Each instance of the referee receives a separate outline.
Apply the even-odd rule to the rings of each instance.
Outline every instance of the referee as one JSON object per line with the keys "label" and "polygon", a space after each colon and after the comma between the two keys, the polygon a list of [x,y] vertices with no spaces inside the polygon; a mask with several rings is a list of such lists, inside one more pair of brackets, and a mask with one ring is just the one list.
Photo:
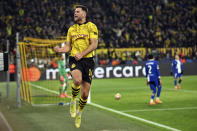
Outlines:
{"label": "referee", "polygon": [[[70,105],[70,111],[71,117],[75,117],[75,125],[78,129],[79,128],[81,124],[81,117],[83,109],[86,104],[91,84],[93,71],[95,63],[94,62],[93,58],[95,55],[95,49],[97,48],[98,44],[98,32],[97,27],[94,23],[86,21],[86,17],[88,12],[88,8],[82,5],[78,5],[75,9],[74,14],[74,20],[76,23],[69,28],[67,34],[67,42],[65,46],[61,48],[57,46],[53,49],[57,52],[64,53],[70,52],[69,59],[69,64],[73,81],[72,88],[72,97]],[[81,88],[81,97],[80,97],[78,109],[76,109],[76,98],[79,93],[79,92]]]}

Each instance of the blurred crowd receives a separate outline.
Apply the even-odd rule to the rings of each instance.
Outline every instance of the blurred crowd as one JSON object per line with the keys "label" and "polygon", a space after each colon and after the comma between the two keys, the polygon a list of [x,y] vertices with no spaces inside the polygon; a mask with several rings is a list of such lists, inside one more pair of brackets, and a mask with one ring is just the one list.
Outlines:
{"label": "blurred crowd", "polygon": [[[105,7],[103,11],[98,11],[94,13],[99,14],[100,18],[96,20],[100,22],[101,32],[101,37],[107,47],[180,47],[184,46],[185,47],[197,45],[197,5],[197,0],[120,0],[114,0],[113,2],[110,0],[106,0],[104,3],[100,2],[101,7]],[[103,8],[100,9],[103,10]]]}
{"label": "blurred crowd", "polygon": [[99,39],[99,48],[107,48],[114,47],[112,48],[145,47],[185,47],[197,45],[197,1],[195,0],[100,0],[96,1],[92,0],[80,0],[76,1],[68,0],[43,0],[39,1],[35,0],[5,0],[0,2],[0,10],[1,14],[0,21],[0,43],[5,43],[8,38],[11,42],[11,50],[15,45],[16,32],[20,33],[21,39],[26,36],[42,38],[55,38],[65,36],[69,26],[73,24],[73,11],[76,4],[84,4],[89,8],[88,21],[93,21],[98,27],[100,36]]}
{"label": "blurred crowd", "polygon": [[191,50],[184,54],[184,50],[178,50],[176,49],[172,51],[172,49],[168,49],[164,50],[152,49],[149,53],[148,49],[144,50],[145,52],[138,50],[132,52],[130,51],[122,51],[124,52],[117,51],[114,49],[109,49],[108,48],[107,53],[102,52],[98,54],[97,55],[96,59],[97,65],[102,66],[111,65],[115,66],[116,65],[122,65],[127,64],[132,65],[145,64],[145,63],[148,59],[148,55],[151,53],[154,57],[159,63],[171,63],[174,58],[175,54],[179,55],[180,59],[184,65],[184,63],[188,63],[197,62],[197,48],[192,48]]}

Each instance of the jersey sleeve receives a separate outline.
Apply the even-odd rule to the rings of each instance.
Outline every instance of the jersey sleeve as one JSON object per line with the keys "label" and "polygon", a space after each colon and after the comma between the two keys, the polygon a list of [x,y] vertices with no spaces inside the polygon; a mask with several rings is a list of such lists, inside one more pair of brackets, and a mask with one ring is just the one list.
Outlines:
{"label": "jersey sleeve", "polygon": [[69,28],[67,34],[67,42],[69,42],[70,44],[71,40],[71,28]]}
{"label": "jersey sleeve", "polygon": [[98,30],[96,25],[95,24],[91,23],[89,27],[90,40],[91,38],[95,39],[93,38],[98,39]]}
{"label": "jersey sleeve", "polygon": [[171,72],[173,72],[174,62],[175,61],[172,61],[171,68]]}
{"label": "jersey sleeve", "polygon": [[183,72],[183,63],[181,61],[181,72]]}

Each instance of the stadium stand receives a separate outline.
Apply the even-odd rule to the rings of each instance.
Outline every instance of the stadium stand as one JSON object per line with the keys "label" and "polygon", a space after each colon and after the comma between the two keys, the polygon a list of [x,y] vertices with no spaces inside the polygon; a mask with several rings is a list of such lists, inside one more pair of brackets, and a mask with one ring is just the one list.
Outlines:
{"label": "stadium stand", "polygon": [[5,1],[1,1],[0,8],[1,15],[0,20],[0,43],[5,43],[8,38],[11,44],[11,50],[14,50],[15,44],[15,36],[16,32],[20,32],[20,36],[25,37],[50,38],[55,38],[65,36],[69,26],[73,24],[73,10],[75,5],[80,4],[88,5],[86,7],[91,7],[88,16],[88,20],[93,21],[98,26],[100,35],[99,40],[100,43],[98,48],[126,48],[133,47],[160,48],[167,47],[165,48],[174,47],[194,47],[187,57],[194,59],[197,55],[196,51],[197,39],[197,1],[195,0],[156,0],[101,0],[97,1],[91,0],[79,0],[76,2],[69,0],[44,0],[40,1],[32,0],[9,0]]}

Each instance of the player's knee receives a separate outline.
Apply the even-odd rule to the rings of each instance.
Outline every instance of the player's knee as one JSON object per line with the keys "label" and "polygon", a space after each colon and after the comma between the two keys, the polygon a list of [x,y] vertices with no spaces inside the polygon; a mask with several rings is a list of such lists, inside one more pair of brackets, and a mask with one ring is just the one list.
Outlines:
{"label": "player's knee", "polygon": [[83,81],[79,79],[76,80],[74,80],[74,83],[76,86],[80,86],[81,82]]}
{"label": "player's knee", "polygon": [[156,94],[156,89],[154,89],[152,93],[152,94]]}

